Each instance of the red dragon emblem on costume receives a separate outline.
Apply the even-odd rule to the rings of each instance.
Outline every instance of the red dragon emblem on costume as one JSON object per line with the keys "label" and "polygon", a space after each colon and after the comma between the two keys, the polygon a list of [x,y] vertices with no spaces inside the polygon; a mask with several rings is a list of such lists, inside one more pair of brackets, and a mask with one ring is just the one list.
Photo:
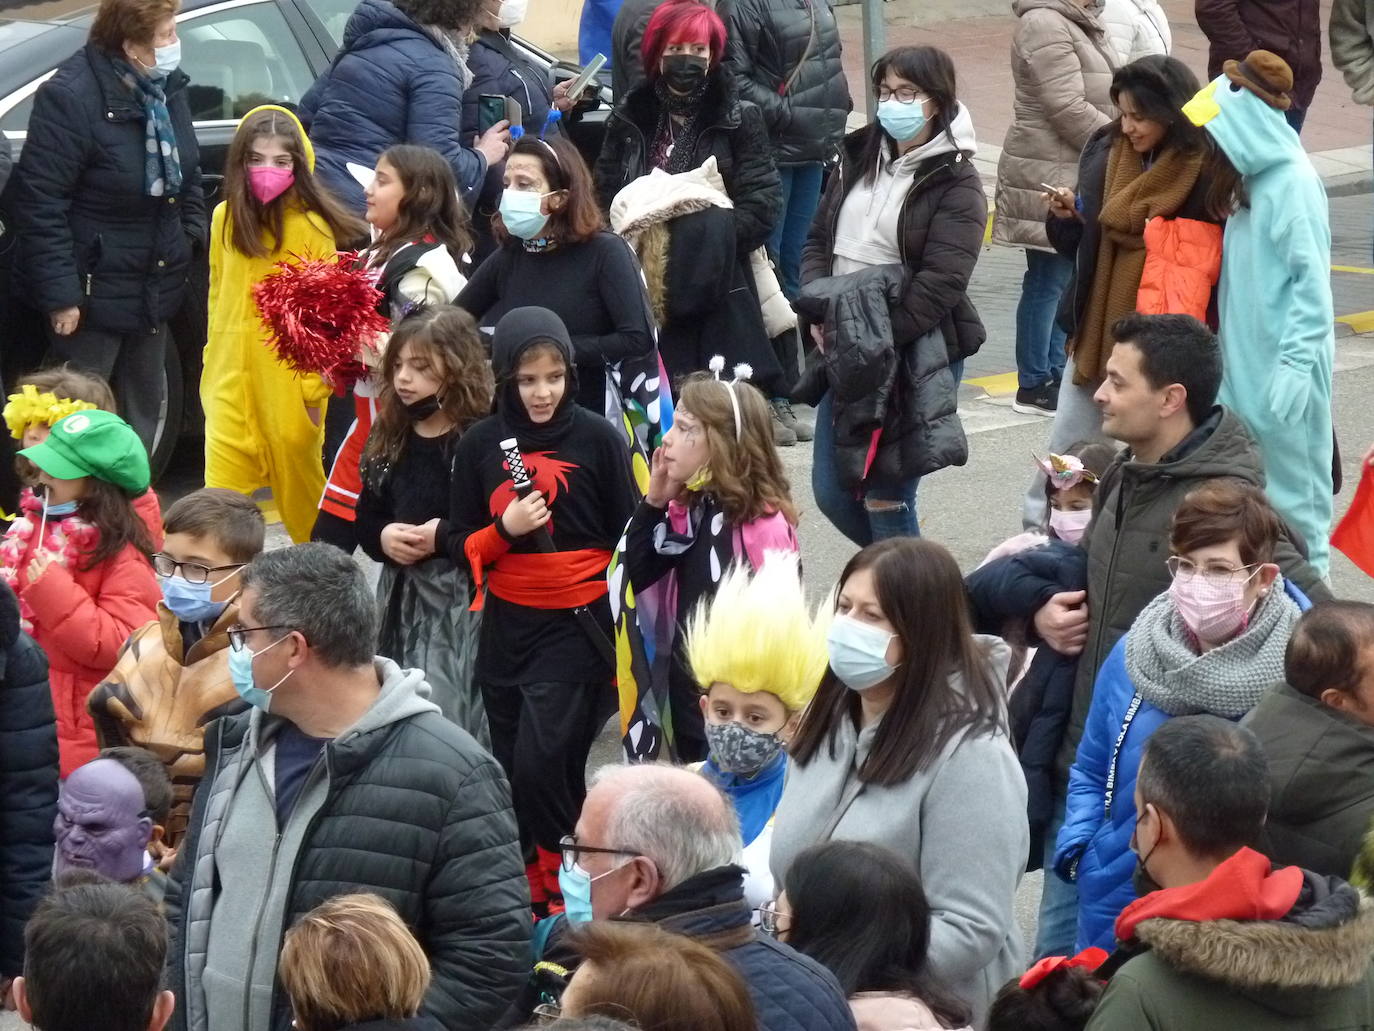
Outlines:
{"label": "red dragon emblem on costume", "polygon": [[[561,490],[566,491],[568,487],[568,472],[579,467],[574,463],[552,458],[553,452],[540,452],[522,453],[522,459],[536,489],[542,493],[547,504],[553,506]],[[494,518],[499,518],[515,497],[513,482],[508,475],[504,482],[493,491],[489,500],[489,510]]]}

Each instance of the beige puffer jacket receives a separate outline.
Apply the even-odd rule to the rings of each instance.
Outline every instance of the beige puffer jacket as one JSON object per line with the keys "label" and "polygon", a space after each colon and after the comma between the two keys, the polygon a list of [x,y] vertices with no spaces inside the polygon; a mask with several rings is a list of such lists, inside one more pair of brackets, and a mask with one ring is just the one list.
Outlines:
{"label": "beige puffer jacket", "polygon": [[1014,0],[1012,8],[1019,20],[1012,42],[1012,68],[1015,87],[1014,120],[1006,135],[999,163],[995,202],[996,212],[993,242],[1051,250],[1044,226],[1047,210],[1042,184],[1075,188],[1080,151],[1094,132],[1115,117],[1109,94],[1115,59],[1100,17],[1073,0]]}

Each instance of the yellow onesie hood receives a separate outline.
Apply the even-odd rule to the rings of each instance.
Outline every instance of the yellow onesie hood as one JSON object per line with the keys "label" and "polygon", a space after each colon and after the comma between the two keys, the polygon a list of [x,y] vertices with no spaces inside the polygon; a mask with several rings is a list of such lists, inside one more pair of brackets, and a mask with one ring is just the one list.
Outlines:
{"label": "yellow onesie hood", "polygon": [[240,127],[245,120],[259,112],[268,111],[275,112],[288,118],[299,134],[302,141],[308,170],[313,173],[315,169],[315,154],[313,146],[303,125],[295,114],[286,108],[276,105],[269,104],[256,107],[245,114],[240,123]]}

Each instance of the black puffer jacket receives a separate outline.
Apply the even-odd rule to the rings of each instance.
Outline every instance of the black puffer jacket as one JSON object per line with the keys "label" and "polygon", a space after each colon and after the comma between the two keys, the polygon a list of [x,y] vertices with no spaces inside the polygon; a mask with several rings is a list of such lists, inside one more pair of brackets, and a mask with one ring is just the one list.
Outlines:
{"label": "black puffer jacket", "polygon": [[[987,203],[981,180],[965,149],[956,149],[924,160],[914,169],[898,222],[897,235],[903,261],[910,273],[904,297],[891,313],[895,344],[909,344],[937,327],[943,334],[951,362],[976,354],[986,338],[986,331],[967,294],[968,283],[980,253],[987,220]],[[882,131],[871,124],[844,138],[840,174],[832,175],[803,250],[801,279],[803,284],[832,274],[835,232],[844,199],[862,175],[861,160],[870,133]]]}
{"label": "black puffer jacket", "polygon": [[[434,972],[421,1011],[447,1027],[481,1031],[492,1026],[518,992],[528,965],[530,931],[529,900],[509,788],[499,765],[469,735],[439,714],[436,706],[420,702],[417,711],[371,729],[349,732],[325,744],[326,795],[306,828],[293,862],[282,929],[322,902],[342,893],[373,891],[393,905],[424,948]],[[206,775],[196,792],[191,818],[164,902],[172,933],[167,979],[179,1002],[170,1027],[182,1031],[206,1008],[187,991],[204,992],[199,984],[187,985],[188,968],[201,969],[214,913],[238,919],[260,902],[221,898],[215,861],[218,833],[201,840],[208,823],[221,831],[241,780],[261,775],[252,767],[250,727],[264,715],[254,710],[211,723],[206,733]],[[375,662],[386,696],[398,679],[408,682],[423,675],[380,658]],[[278,979],[274,987],[271,1031],[291,1031],[291,1009]]]}
{"label": "black puffer jacket", "polygon": [[[709,157],[714,156],[727,193],[734,205],[735,228],[738,254],[746,255],[766,243],[781,213],[781,186],[764,123],[757,107],[738,98],[731,75],[722,66],[713,72],[702,105],[705,129],[698,134],[692,167],[698,167]],[[614,197],[629,182],[651,171],[649,155],[660,109],[653,87],[647,83],[631,90],[609,117],[602,149],[594,170],[594,180],[602,208],[607,212]]]}
{"label": "black puffer jacket", "polygon": [[20,627],[20,609],[13,591],[0,581],[0,979],[23,973],[23,927],[47,887],[51,870],[59,772],[55,717],[48,682],[48,661],[42,650]]}
{"label": "black puffer jacket", "polygon": [[83,325],[115,333],[145,332],[174,315],[182,303],[192,252],[204,247],[207,230],[197,142],[186,97],[187,75],[178,69],[167,80],[167,102],[177,142],[183,181],[179,194],[154,198],[145,193],[145,117],[141,100],[121,83],[109,56],[90,43],[61,63],[54,75],[37,90],[26,140],[6,200],[18,228],[20,252],[13,268],[32,305],[47,313],[80,305]]}
{"label": "black puffer jacket", "polygon": [[758,106],[764,116],[778,166],[828,161],[844,135],[846,116],[853,106],[841,60],[841,40],[830,0],[730,0],[721,12],[727,19],[726,65],[733,71],[742,97]]}

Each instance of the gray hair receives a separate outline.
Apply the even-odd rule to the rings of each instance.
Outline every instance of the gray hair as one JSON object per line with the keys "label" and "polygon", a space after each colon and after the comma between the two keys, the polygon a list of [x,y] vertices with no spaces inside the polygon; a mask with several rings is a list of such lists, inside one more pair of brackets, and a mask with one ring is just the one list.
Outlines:
{"label": "gray hair", "polygon": [[[619,789],[606,820],[607,846],[627,850],[650,859],[657,866],[665,892],[705,871],[736,863],[740,861],[743,845],[738,820],[732,804],[712,783],[687,770],[665,765],[639,764],[602,767],[594,776],[594,785],[615,783]],[[697,782],[704,790],[698,791],[685,777]],[[622,865],[630,859],[622,856],[616,865]]]}
{"label": "gray hair", "polygon": [[252,588],[257,594],[254,610],[258,624],[299,631],[323,664],[335,667],[358,667],[372,662],[377,632],[376,602],[359,567],[341,549],[325,543],[307,543],[263,553],[241,572],[243,590]]}

